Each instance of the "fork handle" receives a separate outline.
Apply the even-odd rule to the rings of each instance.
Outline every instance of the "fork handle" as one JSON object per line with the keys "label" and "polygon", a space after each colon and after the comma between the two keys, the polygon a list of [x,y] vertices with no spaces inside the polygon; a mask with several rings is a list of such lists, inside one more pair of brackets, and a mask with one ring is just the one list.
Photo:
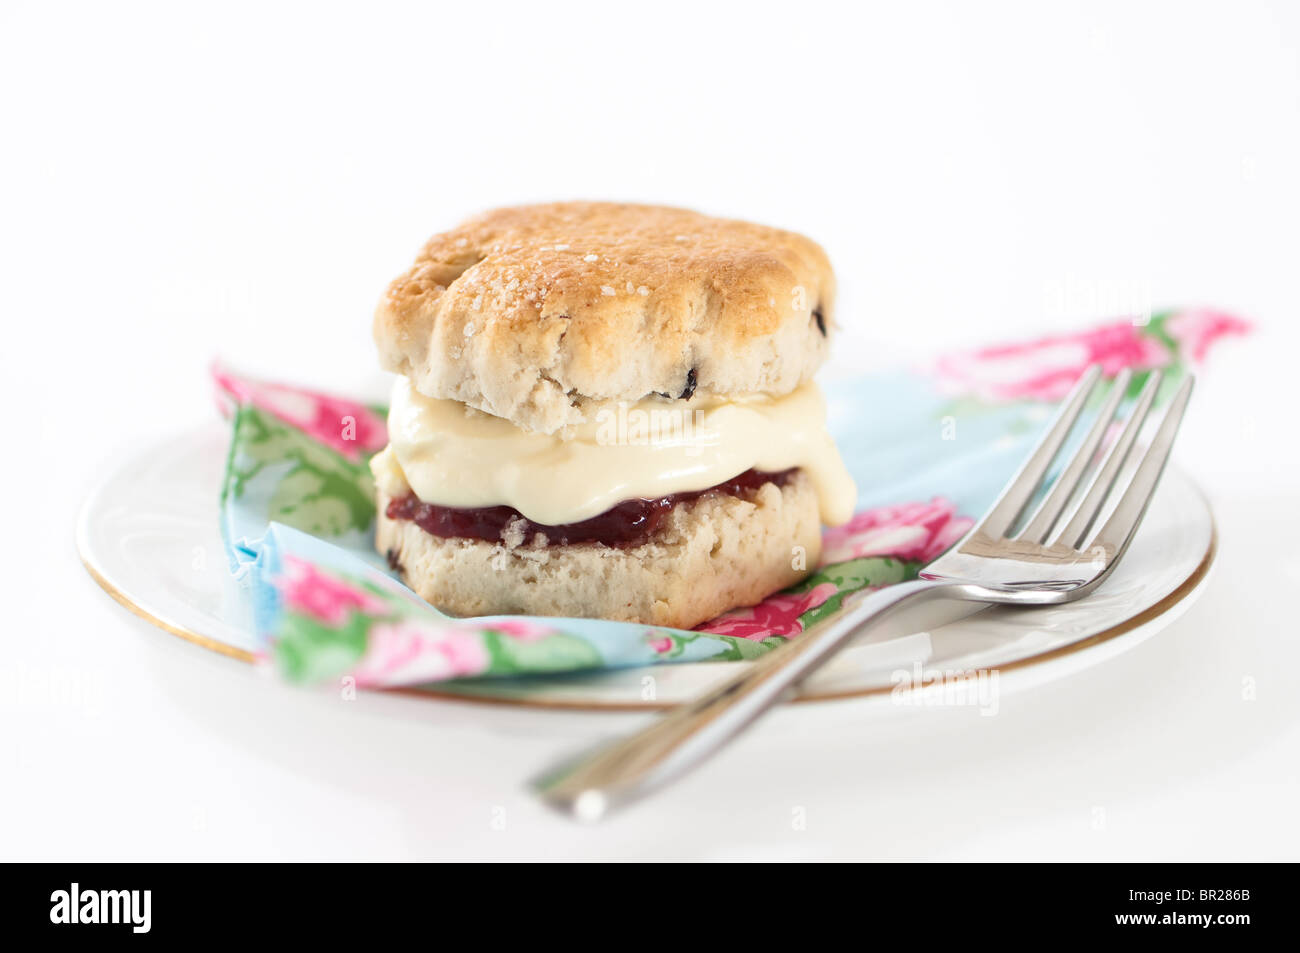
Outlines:
{"label": "fork handle", "polygon": [[868,622],[875,623],[890,616],[903,605],[937,595],[956,595],[961,586],[948,580],[915,580],[868,592],[838,618],[824,627],[817,627],[758,658],[733,677],[693,701],[673,709],[650,726],[540,780],[537,785],[546,801],[583,820],[595,820],[610,810],[630,802],[697,765],[791,692],[797,683],[821,666]]}

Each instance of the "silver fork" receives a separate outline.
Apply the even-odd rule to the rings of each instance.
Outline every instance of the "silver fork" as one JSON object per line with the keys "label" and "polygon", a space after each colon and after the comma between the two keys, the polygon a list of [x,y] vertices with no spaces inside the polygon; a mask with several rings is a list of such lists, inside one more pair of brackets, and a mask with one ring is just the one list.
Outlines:
{"label": "silver fork", "polygon": [[[1159,389],[1161,374],[1154,370],[1136,400],[1126,424],[1098,464],[1093,462],[1131,381],[1127,370],[1118,375],[1095,421],[1050,486],[1044,486],[1052,464],[1098,385],[1101,368],[1092,366],[1069,394],[1050,428],[985,516],[959,543],[923,569],[916,580],[861,594],[850,610],[771,651],[699,699],[676,708],[645,729],[540,779],[536,784],[545,800],[581,819],[592,820],[643,795],[699,763],[760,716],[864,629],[894,614],[900,607],[936,597],[994,604],[1029,606],[1065,603],[1089,594],[1111,573],[1126,550],[1146,510],[1165,465],[1194,383],[1189,375],[1175,395],[1149,444],[1139,455],[1125,488],[1115,486]],[[1045,490],[1040,503],[1030,503]]]}

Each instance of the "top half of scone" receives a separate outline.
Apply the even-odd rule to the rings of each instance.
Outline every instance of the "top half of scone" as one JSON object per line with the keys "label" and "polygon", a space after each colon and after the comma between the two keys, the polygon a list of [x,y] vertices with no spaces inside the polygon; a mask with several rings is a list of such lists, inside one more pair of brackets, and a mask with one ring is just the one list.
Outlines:
{"label": "top half of scone", "polygon": [[787,394],[810,378],[825,358],[833,313],[834,277],[824,251],[811,240],[787,231],[670,208],[613,203],[571,202],[498,209],[431,238],[407,273],[392,282],[376,313],[374,329],[383,367],[407,376],[421,394],[457,400],[528,429],[548,433],[590,417],[593,402],[638,400],[656,393],[674,398],[751,393]]}
{"label": "top half of scone", "polygon": [[399,374],[389,421],[397,470],[422,500],[452,506],[508,505],[541,523],[587,518],[624,499],[704,489],[751,469],[770,472],[803,467],[818,482],[825,522],[842,522],[850,514],[852,486],[824,429],[825,408],[811,378],[826,358],[834,313],[834,278],[825,252],[811,240],[792,232],[671,208],[615,203],[569,202],[491,210],[429,240],[407,272],[392,282],[375,313],[374,333],[383,367]]}

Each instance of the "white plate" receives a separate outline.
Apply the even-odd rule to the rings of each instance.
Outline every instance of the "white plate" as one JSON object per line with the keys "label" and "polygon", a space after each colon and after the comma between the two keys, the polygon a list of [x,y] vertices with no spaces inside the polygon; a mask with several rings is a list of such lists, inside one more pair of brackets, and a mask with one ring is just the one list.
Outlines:
{"label": "white plate", "polygon": [[[1093,596],[1069,605],[1034,609],[989,608],[975,613],[964,603],[924,605],[866,643],[851,646],[803,685],[799,701],[855,697],[898,698],[900,689],[922,686],[918,699],[981,700],[982,696],[943,693],[956,690],[939,675],[975,671],[984,673],[983,693],[1054,679],[1125,651],[1171,622],[1189,606],[1202,587],[1214,559],[1216,530],[1206,500],[1186,477],[1171,466],[1128,553],[1111,578]],[[120,603],[165,630],[224,654],[251,661],[255,643],[246,606],[234,591],[218,526],[218,495],[229,439],[228,429],[215,422],[136,455],[99,485],[83,507],[78,524],[78,552],[91,575]],[[636,709],[663,707],[694,697],[740,662],[676,664],[567,676],[469,681],[416,690],[421,695],[549,707]]]}

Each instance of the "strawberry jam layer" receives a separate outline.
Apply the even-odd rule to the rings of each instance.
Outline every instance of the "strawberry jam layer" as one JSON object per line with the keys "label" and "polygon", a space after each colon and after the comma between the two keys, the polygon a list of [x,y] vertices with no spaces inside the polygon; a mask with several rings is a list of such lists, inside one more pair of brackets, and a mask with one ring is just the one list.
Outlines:
{"label": "strawberry jam layer", "polygon": [[[545,533],[548,546],[590,542],[598,542],[610,546],[627,546],[645,542],[677,504],[693,501],[707,494],[743,495],[769,483],[784,487],[796,471],[764,472],[751,469],[729,480],[704,490],[671,494],[659,498],[627,500],[594,517],[578,522],[559,525],[539,524],[525,518],[514,508],[507,506],[472,508],[448,507],[422,502],[412,494],[391,500],[386,509],[387,518],[398,520],[410,520],[432,535],[444,538],[467,538],[494,542],[501,541],[509,526],[512,535],[520,532],[524,540],[531,541],[536,533]],[[509,525],[521,520],[522,526]]]}

